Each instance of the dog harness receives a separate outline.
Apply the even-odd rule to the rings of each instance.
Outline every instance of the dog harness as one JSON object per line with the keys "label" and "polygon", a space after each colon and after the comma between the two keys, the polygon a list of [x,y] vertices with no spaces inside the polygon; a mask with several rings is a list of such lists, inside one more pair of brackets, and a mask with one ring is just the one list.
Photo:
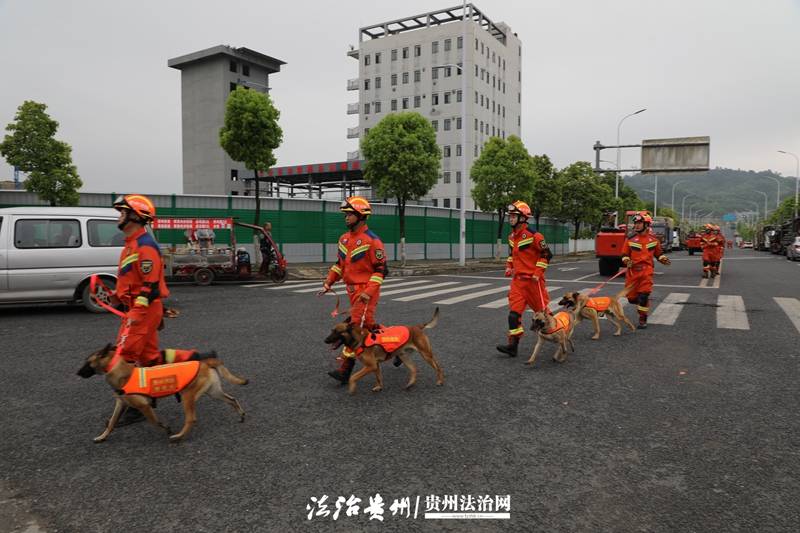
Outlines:
{"label": "dog harness", "polygon": [[603,313],[608,310],[611,302],[611,297],[596,297],[594,298],[590,298],[585,306],[586,307],[593,309],[599,313]]}
{"label": "dog harness", "polygon": [[198,360],[178,363],[160,365],[152,367],[138,367],[134,369],[129,379],[121,390],[125,394],[138,394],[153,397],[159,397],[171,395],[180,392],[194,380],[198,373],[200,364]]}
{"label": "dog harness", "polygon": [[568,313],[563,311],[558,313],[553,317],[556,323],[556,325],[550,330],[543,333],[547,334],[551,334],[563,329],[568,329],[570,325],[571,321],[571,315]]}
{"label": "dog harness", "polygon": [[393,352],[402,346],[408,341],[410,334],[408,327],[404,326],[393,326],[379,330],[377,333],[372,333],[365,339],[364,346],[369,347],[376,345],[380,346],[383,350],[389,353]]}

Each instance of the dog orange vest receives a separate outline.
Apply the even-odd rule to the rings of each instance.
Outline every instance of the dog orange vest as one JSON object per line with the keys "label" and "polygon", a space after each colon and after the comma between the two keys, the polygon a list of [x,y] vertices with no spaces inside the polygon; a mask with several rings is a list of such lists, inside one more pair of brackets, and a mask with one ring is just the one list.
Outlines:
{"label": "dog orange vest", "polygon": [[386,352],[390,353],[398,349],[408,341],[410,334],[408,327],[404,326],[391,326],[369,335],[363,345],[367,347],[378,345]]}
{"label": "dog orange vest", "polygon": [[606,312],[610,305],[611,299],[608,297],[596,297],[594,298],[590,298],[585,306],[593,309],[600,313]]}
{"label": "dog orange vest", "polygon": [[200,361],[188,361],[179,363],[159,365],[152,367],[141,367],[135,368],[129,379],[122,389],[125,394],[138,394],[153,397],[159,397],[171,395],[179,392],[195,379],[199,371]]}
{"label": "dog orange vest", "polygon": [[558,313],[553,317],[556,323],[553,329],[545,332],[545,334],[551,334],[556,332],[562,329],[568,329],[570,325],[571,321],[571,315],[563,311]]}

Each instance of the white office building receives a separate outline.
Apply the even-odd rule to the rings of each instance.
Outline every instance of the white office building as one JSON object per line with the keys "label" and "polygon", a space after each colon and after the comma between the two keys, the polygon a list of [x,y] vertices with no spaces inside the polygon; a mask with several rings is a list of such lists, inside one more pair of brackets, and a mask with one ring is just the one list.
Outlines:
{"label": "white office building", "polygon": [[[348,81],[348,90],[358,91],[358,102],[349,104],[347,113],[359,115],[358,125],[348,129],[347,138],[360,138],[386,115],[393,112],[415,111],[429,119],[437,132],[437,141],[442,150],[442,175],[426,200],[439,207],[460,208],[460,189],[462,177],[462,158],[466,158],[467,173],[487,141],[493,136],[505,138],[511,135],[521,135],[521,42],[507,24],[493,22],[472,4],[466,4],[466,23],[461,6],[417,15],[360,28],[358,48],[347,53],[359,61],[359,77]],[[466,209],[475,208],[470,193],[473,183],[466,175]],[[462,146],[462,127],[467,129],[466,146]],[[360,159],[358,150],[349,153],[350,159]],[[462,91],[462,76],[466,76],[466,95]],[[466,113],[462,116],[462,98],[466,99]]]}

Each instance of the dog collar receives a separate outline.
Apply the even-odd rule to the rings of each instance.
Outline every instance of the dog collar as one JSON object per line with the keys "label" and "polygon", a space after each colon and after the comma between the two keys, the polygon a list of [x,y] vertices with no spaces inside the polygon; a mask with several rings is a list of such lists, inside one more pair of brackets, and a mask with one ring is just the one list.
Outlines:
{"label": "dog collar", "polygon": [[122,358],[118,350],[117,349],[109,362],[106,366],[104,370],[105,373],[109,373],[120,361]]}

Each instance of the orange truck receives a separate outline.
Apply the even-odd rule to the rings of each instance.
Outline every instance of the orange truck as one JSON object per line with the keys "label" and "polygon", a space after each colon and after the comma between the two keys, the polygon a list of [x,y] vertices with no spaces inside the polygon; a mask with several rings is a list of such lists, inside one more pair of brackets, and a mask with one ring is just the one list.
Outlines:
{"label": "orange truck", "polygon": [[694,255],[694,253],[702,251],[701,246],[701,240],[700,235],[693,231],[689,233],[685,242],[685,246],[688,251],[689,255]]}
{"label": "orange truck", "polygon": [[623,245],[627,237],[628,231],[632,217],[640,211],[626,211],[625,216],[625,223],[615,227],[602,227],[596,236],[595,241],[595,250],[599,266],[599,274],[605,276],[611,276],[617,273],[622,266],[621,258]]}

